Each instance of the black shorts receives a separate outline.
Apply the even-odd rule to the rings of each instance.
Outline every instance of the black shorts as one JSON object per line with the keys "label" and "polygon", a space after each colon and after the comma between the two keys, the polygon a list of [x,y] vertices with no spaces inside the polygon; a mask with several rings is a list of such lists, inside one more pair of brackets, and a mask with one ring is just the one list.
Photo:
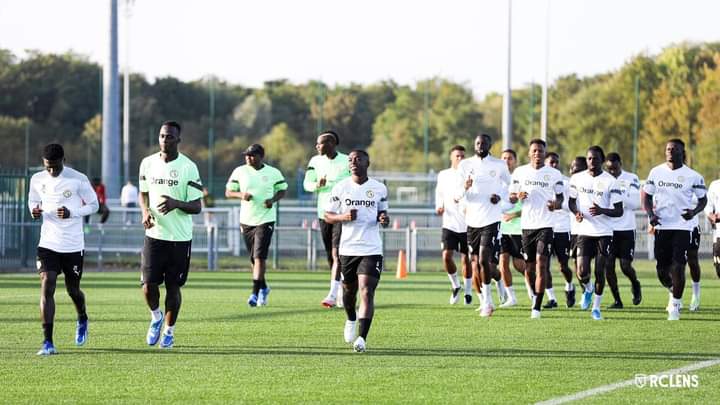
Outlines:
{"label": "black shorts", "polygon": [[331,224],[320,218],[319,223],[320,232],[326,253],[330,254],[333,248],[338,249],[341,237],[342,223],[339,222],[334,224]]}
{"label": "black shorts", "polygon": [[344,283],[352,283],[357,282],[358,276],[360,274],[371,276],[379,280],[383,269],[383,255],[370,255],[368,256],[340,256],[340,264]]}
{"label": "black shorts", "polygon": [[245,225],[241,224],[241,228],[246,248],[250,256],[250,260],[253,264],[255,258],[263,260],[267,259],[274,229],[274,221],[254,226]]}
{"label": "black shorts", "polygon": [[468,254],[468,242],[467,233],[460,233],[444,228],[442,229],[441,246],[441,250],[453,250],[459,252],[463,254]]}
{"label": "black shorts", "polygon": [[43,247],[38,247],[36,261],[37,269],[39,273],[52,271],[58,273],[63,273],[67,280],[75,280],[80,281],[82,277],[84,257],[84,251],[64,253],[57,252]]}
{"label": "black shorts", "polygon": [[655,233],[654,254],[659,266],[669,266],[674,262],[685,266],[687,260],[687,252],[691,244],[692,232],[685,230],[657,230],[656,228]]}
{"label": "black shorts", "polygon": [[571,237],[569,232],[553,232],[553,253],[560,262],[566,262],[569,260],[571,248]]}
{"label": "black shorts", "polygon": [[480,228],[476,228],[468,226],[467,238],[468,242],[468,248],[470,253],[475,255],[479,254],[480,247],[488,247],[492,249],[494,257],[499,251],[500,222],[497,222]]}
{"label": "black shorts", "polygon": [[718,238],[714,240],[713,245],[713,261],[715,266],[720,266],[720,238]]}
{"label": "black shorts", "polygon": [[574,259],[578,258],[577,257],[577,235],[575,234],[571,234],[570,237],[570,257]]}
{"label": "black shorts", "polygon": [[580,257],[596,257],[598,254],[602,256],[609,256],[611,252],[612,240],[613,240],[612,236],[596,236],[578,235],[576,244],[577,256]]}
{"label": "black shorts", "polygon": [[540,255],[547,257],[551,256],[554,233],[551,228],[539,228],[541,229],[525,230],[522,231],[522,242],[525,255],[525,262],[536,262],[536,257]]}
{"label": "black shorts", "polygon": [[688,249],[688,251],[698,251],[700,246],[700,230],[698,226],[697,226],[693,229],[692,233],[690,245]]}
{"label": "black shorts", "polygon": [[160,284],[164,283],[173,285],[182,286],[186,283],[188,275],[191,255],[191,241],[168,241],[151,238],[146,236],[144,242],[141,260],[141,283]]}
{"label": "black shorts", "polygon": [[634,254],[636,236],[634,230],[626,230],[622,231],[613,231],[613,239],[611,251],[613,258],[633,260]]}
{"label": "black shorts", "polygon": [[510,254],[514,258],[520,259],[524,259],[523,251],[522,236],[517,234],[511,235],[503,234],[501,238],[500,249],[500,254]]}

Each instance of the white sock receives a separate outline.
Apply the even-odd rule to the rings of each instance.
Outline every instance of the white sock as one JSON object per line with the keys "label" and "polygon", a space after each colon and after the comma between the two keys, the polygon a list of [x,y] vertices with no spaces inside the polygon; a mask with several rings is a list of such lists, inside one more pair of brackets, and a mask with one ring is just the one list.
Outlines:
{"label": "white sock", "polygon": [[534,295],[534,291],[532,287],[527,279],[524,279],[527,292],[530,299],[532,301]]}
{"label": "white sock", "polygon": [[154,310],[150,310],[152,318],[152,321],[155,322],[159,321],[162,317],[162,313],[158,307]]}
{"label": "white sock", "polygon": [[692,282],[692,286],[693,296],[697,297],[698,299],[700,296],[700,282]]}
{"label": "white sock", "polygon": [[332,281],[331,279],[330,295],[334,298],[336,298],[341,285],[341,282],[333,279]]}
{"label": "white sock", "polygon": [[600,295],[594,294],[593,299],[593,304],[592,309],[595,310],[595,309],[600,310],[601,301],[602,299],[602,295]]}
{"label": "white sock", "polygon": [[585,292],[593,292],[593,286],[591,282],[587,282],[584,286]]}
{"label": "white sock", "polygon": [[571,282],[566,282],[565,285],[565,291],[574,291],[575,289],[574,284]]}
{"label": "white sock", "polygon": [[672,304],[677,306],[679,308],[682,304],[682,299],[678,299],[672,298]]}
{"label": "white sock", "polygon": [[506,297],[507,295],[504,284],[503,284],[502,280],[498,282],[496,280],[496,289],[497,287],[499,297],[505,296]]}
{"label": "white sock", "polygon": [[551,300],[556,301],[556,297],[554,293],[554,289],[552,288],[548,288],[544,291],[547,295],[549,300]]}
{"label": "white sock", "polygon": [[507,293],[509,298],[507,299],[512,302],[516,302],[517,300],[514,290],[515,289],[511,286],[507,287],[506,286]]}
{"label": "white sock", "polygon": [[449,278],[453,289],[460,288],[460,284],[458,279],[457,272],[456,273],[450,274],[448,274],[448,278]]}
{"label": "white sock", "polygon": [[174,330],[175,326],[166,326],[164,332],[165,335],[172,335],[174,334]]}
{"label": "white sock", "polygon": [[483,298],[483,302],[487,305],[493,305],[493,303],[491,291],[491,284],[483,284],[482,292]]}
{"label": "white sock", "polygon": [[471,295],[472,293],[472,278],[465,278],[464,281],[464,291],[465,295]]}

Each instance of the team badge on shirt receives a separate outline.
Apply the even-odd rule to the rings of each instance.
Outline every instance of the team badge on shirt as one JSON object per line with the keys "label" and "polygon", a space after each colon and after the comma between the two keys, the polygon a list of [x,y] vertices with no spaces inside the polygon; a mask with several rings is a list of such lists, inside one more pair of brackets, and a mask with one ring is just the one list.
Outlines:
{"label": "team badge on shirt", "polygon": [[176,169],[175,171],[174,169],[169,172],[171,173],[169,173],[172,178],[176,178],[178,177],[178,173]]}
{"label": "team badge on shirt", "polygon": [[41,189],[41,193],[43,193],[43,195],[46,191],[46,185],[44,184],[42,184]]}
{"label": "team badge on shirt", "polygon": [[268,181],[268,177],[266,176],[262,176],[262,180],[263,182],[267,182]]}
{"label": "team badge on shirt", "polygon": [[550,180],[550,176],[546,174],[546,176],[545,174],[543,178],[545,181],[549,181]]}
{"label": "team badge on shirt", "polygon": [[497,174],[495,170],[491,170],[489,173],[489,174],[491,177],[495,177],[496,175]]}
{"label": "team badge on shirt", "polygon": [[70,190],[67,190],[63,191],[63,196],[66,198],[70,198],[72,196],[72,192]]}
{"label": "team badge on shirt", "polygon": [[677,179],[679,183],[683,183],[685,180],[684,176],[678,176],[678,178]]}
{"label": "team badge on shirt", "polygon": [[366,192],[366,196],[369,198],[373,198],[374,196],[374,194],[372,190],[367,190]]}

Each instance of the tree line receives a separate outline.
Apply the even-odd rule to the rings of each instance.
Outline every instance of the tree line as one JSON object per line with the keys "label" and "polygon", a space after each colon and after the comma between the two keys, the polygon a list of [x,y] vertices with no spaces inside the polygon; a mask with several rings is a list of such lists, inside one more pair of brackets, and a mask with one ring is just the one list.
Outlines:
{"label": "tree line", "polygon": [[[130,168],[134,177],[141,158],[157,150],[158,124],[169,118],[183,123],[183,151],[195,160],[206,180],[210,155],[208,131],[212,125],[214,134],[213,165],[217,195],[221,192],[227,174],[243,160],[239,152],[255,141],[265,145],[268,161],[281,169],[288,178],[293,178],[315,152],[314,141],[320,129],[333,129],[341,135],[341,150],[368,149],[374,170],[420,171],[444,169],[449,148],[458,143],[471,149],[473,136],[483,130],[497,140],[492,152],[500,154],[502,94],[492,93],[478,101],[467,84],[436,77],[405,86],[389,80],[368,85],[352,84],[330,86],[316,80],[297,85],[286,80],[266,81],[261,88],[245,87],[212,77],[186,82],[168,76],[150,82],[141,74],[130,75]],[[716,177],[720,151],[720,43],[686,43],[669,46],[657,55],[635,55],[615,71],[587,77],[568,75],[558,78],[548,89],[548,145],[567,162],[594,143],[621,154],[627,169],[636,163],[640,178],[663,159],[663,142],[672,137],[682,138],[688,146],[688,163],[708,179]],[[101,109],[102,97],[101,66],[76,53],[50,54],[33,51],[20,60],[8,50],[0,49],[0,138],[5,151],[0,168],[24,168],[25,130],[30,132],[30,166],[37,166],[41,146],[55,140],[65,145],[69,163],[93,177],[100,174]],[[528,139],[540,136],[541,88],[538,84],[526,84],[513,89],[513,146],[521,157],[526,155]],[[635,145],[633,135],[636,124],[638,137]],[[211,115],[211,95],[215,104]],[[634,145],[638,155],[633,161]]]}

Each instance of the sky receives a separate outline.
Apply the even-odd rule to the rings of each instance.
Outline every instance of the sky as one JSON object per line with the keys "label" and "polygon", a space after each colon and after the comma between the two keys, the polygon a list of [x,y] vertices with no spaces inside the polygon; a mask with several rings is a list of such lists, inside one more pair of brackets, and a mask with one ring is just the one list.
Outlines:
{"label": "sky", "polygon": [[[121,67],[127,60],[133,72],[144,74],[149,80],[170,75],[185,80],[198,80],[211,74],[232,83],[259,88],[265,80],[288,79],[295,84],[318,79],[330,84],[369,83],[391,79],[403,85],[438,75],[468,85],[478,99],[491,92],[503,92],[507,85],[508,0],[370,0],[356,1],[334,0],[224,0],[134,0],[128,25],[125,16],[125,0],[119,0],[120,52]],[[548,77],[552,80],[566,74],[592,75],[618,69],[635,54],[656,54],[672,43],[720,41],[720,0],[513,0],[512,5],[512,51],[511,86],[517,88],[545,78],[546,32],[549,39]],[[0,0],[0,46],[23,58],[27,49],[58,53],[71,50],[103,65],[108,53],[109,0]],[[129,31],[129,53],[124,44]]]}

